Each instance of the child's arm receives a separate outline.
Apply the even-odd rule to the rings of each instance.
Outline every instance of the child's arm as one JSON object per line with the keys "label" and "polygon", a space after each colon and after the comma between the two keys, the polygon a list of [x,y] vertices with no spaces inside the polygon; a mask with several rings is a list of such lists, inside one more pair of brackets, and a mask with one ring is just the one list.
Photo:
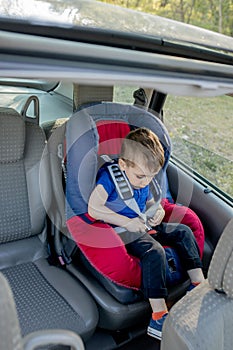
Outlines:
{"label": "child's arm", "polygon": [[131,219],[125,216],[116,213],[107,207],[105,206],[108,196],[107,192],[101,184],[98,184],[91,194],[88,205],[88,214],[97,220],[101,220],[114,225],[123,227],[129,231],[134,232],[145,232],[145,223],[138,217]]}
{"label": "child's arm", "polygon": [[[156,226],[160,224],[162,221],[165,215],[165,212],[160,203],[158,207],[158,208],[155,213],[154,217],[149,219],[148,222],[148,224],[152,226]],[[147,202],[147,208],[149,208],[155,203],[153,198]]]}

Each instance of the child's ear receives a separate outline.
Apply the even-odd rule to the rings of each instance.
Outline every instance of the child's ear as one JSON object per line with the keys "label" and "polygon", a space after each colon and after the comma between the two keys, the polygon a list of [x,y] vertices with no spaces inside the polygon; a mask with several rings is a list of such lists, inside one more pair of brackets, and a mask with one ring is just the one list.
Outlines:
{"label": "child's ear", "polygon": [[121,170],[124,171],[126,167],[126,165],[125,161],[121,158],[118,159],[118,164]]}

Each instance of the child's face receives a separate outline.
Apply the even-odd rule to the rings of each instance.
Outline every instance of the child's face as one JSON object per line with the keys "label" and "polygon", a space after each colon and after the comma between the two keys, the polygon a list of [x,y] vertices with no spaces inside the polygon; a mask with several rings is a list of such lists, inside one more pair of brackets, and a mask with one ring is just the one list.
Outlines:
{"label": "child's face", "polygon": [[138,189],[143,188],[149,184],[152,180],[154,176],[158,173],[159,169],[155,172],[151,172],[143,163],[144,162],[137,162],[137,165],[133,166],[127,165],[127,164],[124,160],[120,159],[119,160],[119,165],[121,169],[121,170],[125,171],[125,173],[129,181],[133,188]]}

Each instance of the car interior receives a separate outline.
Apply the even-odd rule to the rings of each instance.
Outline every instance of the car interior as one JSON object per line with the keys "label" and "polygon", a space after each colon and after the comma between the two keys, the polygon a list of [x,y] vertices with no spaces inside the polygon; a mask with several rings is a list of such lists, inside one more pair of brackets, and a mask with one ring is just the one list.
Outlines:
{"label": "car interior", "polygon": [[[73,333],[80,335],[79,344],[81,350],[83,341],[85,349],[125,349],[138,348],[142,345],[149,349],[160,349],[160,342],[146,336],[146,327],[151,314],[149,303],[137,292],[116,283],[96,270],[81,245],[74,244],[73,231],[67,225],[67,209],[71,205],[67,201],[67,176],[69,177],[68,151],[75,141],[69,135],[82,136],[89,129],[100,138],[98,146],[92,139],[78,144],[76,151],[77,155],[72,161],[81,173],[80,193],[75,193],[78,213],[73,209],[76,216],[84,213],[83,208],[87,202],[88,195],[95,181],[96,170],[100,165],[100,152],[115,157],[119,154],[119,139],[123,139],[122,128],[118,128],[116,122],[128,127],[145,126],[152,128],[153,123],[162,143],[169,145],[169,135],[165,133],[162,121],[164,94],[148,89],[134,90],[134,103],[125,105],[113,103],[113,86],[81,85],[74,83],[74,111],[71,117],[65,116],[41,123],[39,118],[31,118],[27,111],[31,101],[30,97],[21,113],[11,108],[1,107],[0,111],[1,133],[1,223],[0,270],[12,290],[22,337],[28,337],[35,332],[39,332],[37,340],[46,329],[47,337],[51,338],[54,330],[59,329],[66,335],[67,330],[71,332],[70,341],[66,343],[55,337],[55,341],[46,348],[57,349],[66,349],[69,344],[71,349]],[[184,296],[189,282],[187,278],[169,289],[168,303],[171,310],[165,329],[161,349],[170,350],[175,338],[177,349],[195,349],[196,334],[193,330],[193,341],[190,341],[191,323],[182,320],[183,315],[200,309],[203,315],[215,299],[227,315],[223,322],[232,308],[231,257],[233,248],[230,239],[232,231],[232,208],[225,202],[193,177],[183,168],[178,166],[169,155],[165,170],[167,187],[164,181],[164,196],[169,194],[175,202],[194,211],[204,227],[205,237],[203,256],[203,270],[208,280],[202,288],[196,288],[195,293]],[[203,320],[203,327],[207,327],[215,309],[211,307],[211,311]],[[218,265],[223,255],[225,257],[224,264]],[[36,346],[45,346],[47,342],[43,341]],[[200,300],[209,300],[202,305]],[[200,325],[198,337],[202,330]],[[100,129],[104,121],[104,128]],[[219,349],[225,348],[219,345]]]}
{"label": "car interior", "polygon": [[[232,37],[161,17],[96,1],[78,0],[73,1],[31,0],[30,2],[2,1],[0,12],[0,251],[0,349],[5,350],[142,350],[231,350],[233,342],[233,238],[232,126],[233,96],[233,41]],[[140,126],[146,126],[157,134],[162,144],[166,161],[163,169],[155,178],[160,187],[165,214],[164,221],[181,223],[189,225],[196,239],[203,265],[205,281],[187,294],[190,281],[183,272],[178,281],[169,285],[167,301],[169,312],[163,327],[161,342],[147,335],[147,327],[151,317],[151,309],[148,301],[143,298],[138,281],[141,270],[137,260],[129,255],[116,232],[105,223],[93,221],[87,213],[87,202],[96,180],[96,171],[108,159],[118,158],[122,139],[128,131]],[[178,272],[179,256],[174,255],[166,261],[169,274]]]}

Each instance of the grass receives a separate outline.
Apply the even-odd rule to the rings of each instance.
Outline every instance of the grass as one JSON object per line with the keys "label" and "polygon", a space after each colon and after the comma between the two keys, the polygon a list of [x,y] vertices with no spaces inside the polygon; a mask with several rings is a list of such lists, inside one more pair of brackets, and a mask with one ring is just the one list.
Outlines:
{"label": "grass", "polygon": [[[233,197],[233,115],[233,97],[227,96],[222,96],[210,98],[183,97],[173,96],[169,95],[164,106],[164,121],[169,131],[173,145],[173,154],[175,155],[229,195]],[[136,88],[124,86],[119,86],[115,91],[114,100],[132,104],[133,102],[133,92]]]}
{"label": "grass", "polygon": [[173,153],[194,169],[207,178],[221,189],[230,195],[233,196],[233,108],[233,97],[227,96],[223,96],[211,98],[198,98],[169,96],[164,107],[164,119],[170,133],[173,144]]}

